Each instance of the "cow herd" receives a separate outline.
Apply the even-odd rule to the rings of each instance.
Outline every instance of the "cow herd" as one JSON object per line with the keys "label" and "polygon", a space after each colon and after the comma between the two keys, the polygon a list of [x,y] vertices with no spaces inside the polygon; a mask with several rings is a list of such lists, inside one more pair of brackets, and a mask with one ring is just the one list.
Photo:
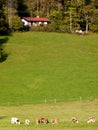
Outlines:
{"label": "cow herd", "polygon": [[[53,124],[57,124],[59,122],[57,118],[53,119],[50,121],[46,118],[36,118],[35,122],[38,126],[38,124],[43,124],[41,123],[45,124],[52,123]],[[20,120],[18,120],[20,119],[16,117],[12,117],[11,120],[11,124],[21,124]],[[94,123],[96,120],[96,118],[92,116],[88,118],[87,123]],[[75,117],[74,116],[71,120],[72,123],[78,123],[79,122],[77,118]],[[27,125],[28,125],[32,122],[28,119],[27,119],[23,122]]]}

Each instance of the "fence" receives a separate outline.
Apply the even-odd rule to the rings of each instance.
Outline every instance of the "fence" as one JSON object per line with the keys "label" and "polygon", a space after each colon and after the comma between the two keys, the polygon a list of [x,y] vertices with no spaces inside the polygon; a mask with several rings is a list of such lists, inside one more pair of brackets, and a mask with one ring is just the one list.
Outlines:
{"label": "fence", "polygon": [[91,96],[87,98],[84,98],[80,96],[80,97],[75,98],[63,99],[55,99],[57,98],[53,99],[49,99],[45,98],[45,99],[38,100],[34,101],[36,100],[32,100],[25,102],[24,100],[20,101],[16,101],[12,102],[11,101],[3,103],[0,103],[0,105],[9,105],[7,106],[12,105],[16,105],[29,104],[43,104],[56,103],[62,102],[73,101],[82,101],[86,100],[91,101],[95,99],[95,98]]}

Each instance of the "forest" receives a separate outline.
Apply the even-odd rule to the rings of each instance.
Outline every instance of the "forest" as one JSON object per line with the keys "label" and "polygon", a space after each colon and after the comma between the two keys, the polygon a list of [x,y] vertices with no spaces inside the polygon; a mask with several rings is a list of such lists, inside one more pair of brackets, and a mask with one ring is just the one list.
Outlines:
{"label": "forest", "polygon": [[[38,27],[40,28],[36,31],[41,31],[60,32],[70,32],[72,33],[76,31],[74,30],[82,30],[86,32],[84,33],[88,33],[88,31],[94,32],[98,32],[98,0],[47,0],[49,1],[45,0],[0,0],[0,35],[4,35],[9,33],[9,31],[21,31],[25,30],[25,28],[21,20],[22,17],[35,17],[37,16],[42,17],[46,17],[50,19],[51,20],[51,24],[46,28],[47,27]],[[36,30],[32,27],[30,27],[29,30]]]}

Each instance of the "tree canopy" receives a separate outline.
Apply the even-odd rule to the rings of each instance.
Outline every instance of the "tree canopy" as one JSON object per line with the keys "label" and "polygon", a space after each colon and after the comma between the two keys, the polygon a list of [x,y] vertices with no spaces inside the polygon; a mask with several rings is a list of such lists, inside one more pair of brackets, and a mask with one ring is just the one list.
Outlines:
{"label": "tree canopy", "polygon": [[[23,25],[21,22],[21,18],[25,16],[26,17],[33,17],[37,16],[44,17],[48,17],[52,22],[49,30],[54,31],[70,32],[74,32],[76,30],[82,30],[86,32],[86,33],[89,31],[98,32],[98,0],[47,0],[8,0],[2,1],[4,0],[0,0],[0,35],[7,32],[6,28],[7,30],[9,24],[9,28],[15,31],[20,30],[22,29]],[[17,21],[19,22],[16,22]]]}

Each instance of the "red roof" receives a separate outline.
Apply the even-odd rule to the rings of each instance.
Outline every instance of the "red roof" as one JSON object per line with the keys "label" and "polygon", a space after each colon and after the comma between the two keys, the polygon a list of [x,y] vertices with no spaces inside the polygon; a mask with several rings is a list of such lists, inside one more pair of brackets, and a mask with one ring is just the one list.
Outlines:
{"label": "red roof", "polygon": [[47,18],[41,17],[24,17],[22,18],[29,22],[49,22],[51,21]]}

